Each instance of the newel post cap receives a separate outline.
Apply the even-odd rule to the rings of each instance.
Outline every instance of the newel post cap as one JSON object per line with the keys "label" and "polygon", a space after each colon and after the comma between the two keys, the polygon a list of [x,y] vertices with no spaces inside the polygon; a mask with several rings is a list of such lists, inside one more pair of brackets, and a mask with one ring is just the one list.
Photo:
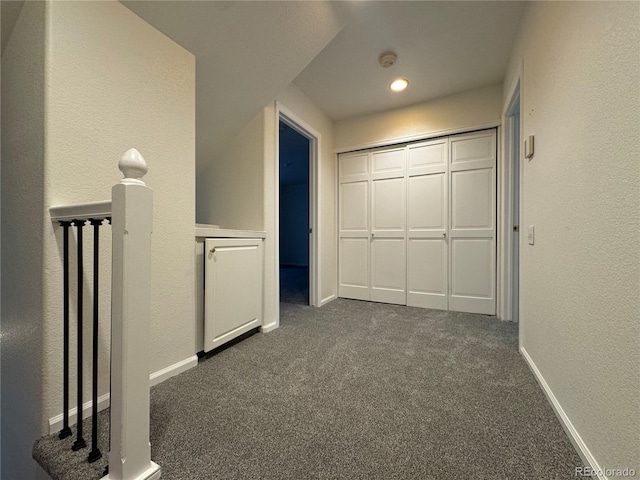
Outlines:
{"label": "newel post cap", "polygon": [[142,179],[148,171],[148,168],[144,158],[137,149],[131,148],[124,153],[119,161],[118,166],[124,177],[121,181],[120,184],[139,185],[146,185]]}

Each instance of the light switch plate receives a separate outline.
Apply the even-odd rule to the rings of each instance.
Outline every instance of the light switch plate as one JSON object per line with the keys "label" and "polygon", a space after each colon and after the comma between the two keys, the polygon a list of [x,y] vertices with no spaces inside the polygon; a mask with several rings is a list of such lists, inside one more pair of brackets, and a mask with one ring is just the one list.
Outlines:
{"label": "light switch plate", "polygon": [[524,141],[524,150],[525,158],[530,159],[533,157],[534,153],[534,137],[535,136],[532,135],[528,136]]}
{"label": "light switch plate", "polygon": [[529,245],[534,245],[534,226],[532,225],[528,227],[527,240]]}

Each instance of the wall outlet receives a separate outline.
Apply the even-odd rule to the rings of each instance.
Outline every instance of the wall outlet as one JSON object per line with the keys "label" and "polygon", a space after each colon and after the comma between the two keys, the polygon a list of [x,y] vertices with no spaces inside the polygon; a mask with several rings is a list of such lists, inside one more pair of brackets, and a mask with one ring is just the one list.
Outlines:
{"label": "wall outlet", "polygon": [[534,226],[532,225],[530,226],[528,226],[527,239],[529,245],[534,245]]}

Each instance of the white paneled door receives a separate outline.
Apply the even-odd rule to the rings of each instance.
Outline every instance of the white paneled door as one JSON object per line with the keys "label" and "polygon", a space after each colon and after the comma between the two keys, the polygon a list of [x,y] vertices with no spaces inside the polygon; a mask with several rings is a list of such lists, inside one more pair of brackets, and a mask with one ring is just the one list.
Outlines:
{"label": "white paneled door", "polygon": [[409,145],[408,150],[408,187],[407,270],[407,305],[428,308],[448,310],[448,244],[447,240],[448,228],[448,164],[449,142],[446,138],[433,141]]}
{"label": "white paneled door", "polygon": [[370,184],[369,171],[370,167],[369,152],[341,155],[339,165],[339,253],[340,257],[339,268],[339,297],[363,300],[370,300],[369,273],[370,230],[369,226]]}
{"label": "white paneled door", "polygon": [[452,136],[408,145],[339,155],[339,295],[343,297],[429,308],[495,315],[496,225],[496,130],[491,130]]}
{"label": "white paneled door", "polygon": [[450,243],[450,267],[449,310],[495,315],[496,229],[496,130],[482,132],[450,137]]}
{"label": "white paneled door", "polygon": [[371,153],[371,238],[370,283],[371,287],[370,300],[385,303],[406,304],[406,207],[405,148],[390,149]]}

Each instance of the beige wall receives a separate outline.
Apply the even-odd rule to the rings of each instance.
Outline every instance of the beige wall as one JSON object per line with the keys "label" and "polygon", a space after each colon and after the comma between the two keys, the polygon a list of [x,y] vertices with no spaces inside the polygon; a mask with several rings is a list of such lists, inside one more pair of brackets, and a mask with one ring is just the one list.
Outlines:
{"label": "beige wall", "polygon": [[2,478],[38,478],[41,470],[31,458],[31,449],[34,441],[42,432],[42,397],[41,393],[42,361],[43,235],[45,135],[44,111],[45,59],[45,4],[40,2],[25,2],[2,56],[2,162],[1,166],[2,272],[2,344],[1,359],[2,393],[0,409],[2,417]]}
{"label": "beige wall", "polygon": [[197,196],[196,219],[198,223],[215,224],[223,228],[254,230],[262,231],[264,227],[263,197],[264,115],[261,110],[241,131],[230,143],[223,153],[217,157],[203,173],[197,176]]}
{"label": "beige wall", "polygon": [[407,107],[343,120],[336,122],[334,130],[334,150],[341,152],[408,141],[499,125],[501,119],[502,97],[502,87],[498,85],[481,88]]}
{"label": "beige wall", "polygon": [[[276,251],[277,185],[276,166],[277,158],[276,143],[278,123],[276,119],[276,108],[274,103],[264,108],[236,137],[224,154],[213,163],[197,180],[197,222],[202,223],[213,223],[225,228],[263,230],[267,232],[265,243],[265,325],[275,326],[278,322],[279,302],[277,293],[278,271]],[[277,101],[321,136],[319,147],[319,165],[320,285],[320,301],[327,302],[335,298],[336,290],[335,172],[335,156],[333,152],[333,124],[295,85],[291,84],[277,97]]]}
{"label": "beige wall", "polygon": [[603,468],[631,467],[640,470],[640,252],[640,149],[639,138],[640,112],[640,7],[640,3],[538,2],[528,5],[505,81],[505,92],[512,88],[522,68],[521,112],[524,136],[535,135],[535,156],[522,164],[522,225],[535,225],[535,246],[521,245],[521,347],[530,357],[594,460]]}
{"label": "beige wall", "polygon": [[[137,340],[150,342],[150,371],[155,372],[193,356],[195,290],[193,221],[195,216],[195,59],[191,54],[146,23],[118,2],[52,2],[48,4],[46,114],[45,207],[110,199],[111,187],[122,177],[116,165],[122,153],[135,146],[147,160],[149,171],[144,180],[154,190],[154,213],[152,243],[151,338]],[[62,412],[61,366],[62,362],[62,229],[51,222],[45,209],[44,219],[44,311],[43,334],[44,369],[43,376],[44,421]],[[101,232],[103,276],[100,295],[101,331],[100,346],[101,378],[100,395],[108,392],[108,379],[110,298],[108,273],[110,269],[110,227],[106,226]],[[91,291],[91,230],[85,227],[85,289]],[[91,297],[87,295],[85,302],[85,358],[90,358]],[[88,361],[85,365],[85,385],[90,385]],[[85,386],[85,399],[89,398],[89,388]],[[75,317],[75,305],[72,305],[72,321]],[[76,385],[72,374],[71,385]]]}

